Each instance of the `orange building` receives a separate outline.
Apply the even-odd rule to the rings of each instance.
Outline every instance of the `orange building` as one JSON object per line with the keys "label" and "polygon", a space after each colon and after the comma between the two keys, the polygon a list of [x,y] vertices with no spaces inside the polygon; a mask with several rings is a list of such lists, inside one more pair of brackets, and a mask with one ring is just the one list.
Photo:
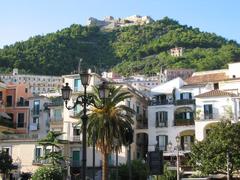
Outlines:
{"label": "orange building", "polygon": [[29,103],[28,98],[32,96],[27,85],[22,83],[18,84],[5,84],[0,82],[0,124],[3,126],[8,127],[14,129],[15,134],[16,133],[28,133],[28,129],[29,123],[28,121],[29,117]]}

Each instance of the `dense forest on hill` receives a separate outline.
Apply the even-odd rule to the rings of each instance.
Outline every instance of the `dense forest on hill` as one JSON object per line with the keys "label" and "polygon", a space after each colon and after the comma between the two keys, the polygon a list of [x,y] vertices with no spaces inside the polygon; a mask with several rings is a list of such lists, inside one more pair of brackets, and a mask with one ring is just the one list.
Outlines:
{"label": "dense forest on hill", "polygon": [[[198,70],[205,70],[223,68],[230,62],[240,61],[240,45],[234,41],[226,39],[213,33],[202,32],[197,28],[193,28],[190,26],[180,24],[176,21],[166,17],[165,18],[143,26],[131,26],[114,29],[110,31],[103,31],[96,27],[90,27],[74,24],[69,27],[47,35],[31,37],[27,41],[17,42],[0,50],[0,71],[3,72],[11,71],[13,67],[17,68],[28,73],[37,74],[58,75],[67,74],[77,69],[80,57],[83,59],[82,66],[86,66],[91,68],[95,71],[100,71],[112,69],[124,75],[129,75],[137,73],[146,74],[159,73],[160,67],[167,68],[192,68]],[[169,49],[174,47],[184,47],[184,52],[182,57],[172,57],[169,53]]]}

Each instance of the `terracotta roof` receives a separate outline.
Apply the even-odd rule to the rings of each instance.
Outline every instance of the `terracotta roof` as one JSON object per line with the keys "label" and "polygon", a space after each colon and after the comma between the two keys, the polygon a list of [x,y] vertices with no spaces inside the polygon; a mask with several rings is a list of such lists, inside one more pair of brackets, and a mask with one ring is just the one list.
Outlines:
{"label": "terracotta roof", "polygon": [[218,90],[214,90],[204,93],[200,94],[194,97],[200,98],[203,97],[209,97],[224,96],[231,96],[229,97],[238,96],[236,94],[224,91]]}
{"label": "terracotta roof", "polygon": [[187,83],[188,84],[200,84],[210,82],[216,82],[228,79],[228,77],[225,73],[221,72],[221,73],[206,74],[200,75],[192,76],[185,80]]}

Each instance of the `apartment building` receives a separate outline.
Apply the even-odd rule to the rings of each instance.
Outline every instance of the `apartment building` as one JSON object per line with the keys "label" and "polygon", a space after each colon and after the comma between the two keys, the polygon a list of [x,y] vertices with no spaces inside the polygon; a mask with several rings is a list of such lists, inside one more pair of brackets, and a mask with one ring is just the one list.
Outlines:
{"label": "apartment building", "polygon": [[25,84],[19,83],[21,84],[7,84],[3,85],[3,82],[0,91],[1,104],[0,111],[2,115],[3,113],[5,121],[7,118],[8,122],[7,124],[6,122],[6,126],[13,128],[15,133],[22,133],[20,134],[28,133],[28,129],[29,109],[29,97],[33,95],[29,92],[29,87]]}
{"label": "apartment building", "polygon": [[60,76],[51,76],[37,75],[23,74],[19,74],[18,69],[14,68],[12,74],[0,74],[0,79],[5,83],[17,83],[15,84],[21,83],[28,84],[29,86],[29,92],[31,92],[33,94],[47,93],[47,92],[59,90],[61,88],[62,82],[62,77]]}

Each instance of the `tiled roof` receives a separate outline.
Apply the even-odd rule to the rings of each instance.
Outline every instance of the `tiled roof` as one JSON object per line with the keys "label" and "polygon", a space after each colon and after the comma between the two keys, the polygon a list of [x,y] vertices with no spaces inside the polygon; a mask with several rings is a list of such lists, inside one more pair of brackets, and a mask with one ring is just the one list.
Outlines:
{"label": "tiled roof", "polygon": [[204,93],[200,94],[194,97],[200,98],[203,97],[209,97],[224,96],[231,96],[229,97],[238,96],[236,94],[224,91],[218,90],[214,90]]}
{"label": "tiled roof", "polygon": [[187,83],[188,84],[200,84],[210,82],[215,82],[222,81],[228,79],[228,77],[225,73],[221,72],[222,73],[205,74],[201,75],[192,76],[185,80]]}

